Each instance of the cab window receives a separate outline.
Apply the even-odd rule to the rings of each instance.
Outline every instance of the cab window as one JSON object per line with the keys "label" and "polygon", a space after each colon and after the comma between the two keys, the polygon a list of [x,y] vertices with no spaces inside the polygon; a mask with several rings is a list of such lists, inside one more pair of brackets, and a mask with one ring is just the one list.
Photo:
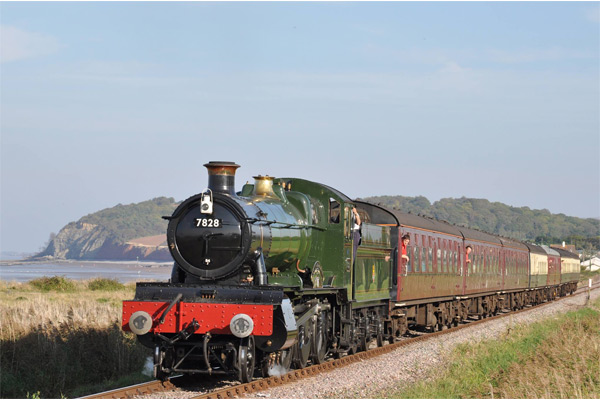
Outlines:
{"label": "cab window", "polygon": [[329,219],[330,223],[334,223],[336,224],[340,223],[340,203],[331,197],[329,200]]}

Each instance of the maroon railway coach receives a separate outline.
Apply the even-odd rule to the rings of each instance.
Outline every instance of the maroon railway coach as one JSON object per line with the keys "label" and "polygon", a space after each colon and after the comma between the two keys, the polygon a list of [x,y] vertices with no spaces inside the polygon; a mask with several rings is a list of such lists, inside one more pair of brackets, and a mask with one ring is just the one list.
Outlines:
{"label": "maroon railway coach", "polygon": [[[395,210],[386,210],[396,218],[398,228],[394,267],[390,309],[391,320],[389,324],[392,333],[405,332],[408,326],[420,326],[435,330],[456,324],[470,315],[488,316],[498,312],[503,308],[517,308],[522,306],[524,298],[521,292],[527,290],[529,283],[529,252],[527,246],[520,242],[471,229],[456,226],[429,218]],[[410,243],[407,247],[408,262],[402,259],[402,236],[410,235]],[[466,246],[472,247],[472,252],[467,257]]]}

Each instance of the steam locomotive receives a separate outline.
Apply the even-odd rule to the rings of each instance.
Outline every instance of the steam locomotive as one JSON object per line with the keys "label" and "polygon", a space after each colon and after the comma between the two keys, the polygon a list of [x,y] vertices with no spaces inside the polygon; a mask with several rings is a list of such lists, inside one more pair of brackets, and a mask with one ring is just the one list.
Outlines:
{"label": "steam locomotive", "polygon": [[[579,272],[578,258],[573,254],[540,247],[351,199],[331,187],[302,179],[256,176],[254,184],[245,184],[240,192],[235,192],[235,173],[239,165],[231,162],[210,162],[204,165],[208,171],[208,189],[182,202],[168,219],[167,242],[175,263],[169,283],[137,283],[134,300],[123,302],[122,330],[134,332],[140,342],[154,351],[154,375],[161,380],[173,373],[231,374],[244,383],[251,381],[255,375],[274,375],[324,361],[327,356],[339,357],[398,340],[410,327],[433,331],[454,325],[474,314],[482,317],[550,300],[575,291]],[[401,237],[407,234],[411,236],[411,244],[402,250]],[[355,223],[353,209],[357,210],[362,224]],[[474,250],[470,256],[464,255],[467,245]],[[353,234],[359,225],[360,235]]]}

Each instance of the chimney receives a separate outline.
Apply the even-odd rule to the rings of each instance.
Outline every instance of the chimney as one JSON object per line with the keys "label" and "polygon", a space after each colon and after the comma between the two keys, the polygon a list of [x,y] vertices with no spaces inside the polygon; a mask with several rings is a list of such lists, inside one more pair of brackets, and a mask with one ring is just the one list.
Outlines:
{"label": "chimney", "polygon": [[203,166],[207,168],[209,177],[208,182],[208,188],[215,192],[227,194],[231,195],[235,195],[235,175],[236,169],[241,167],[233,162],[219,161],[211,161]]}

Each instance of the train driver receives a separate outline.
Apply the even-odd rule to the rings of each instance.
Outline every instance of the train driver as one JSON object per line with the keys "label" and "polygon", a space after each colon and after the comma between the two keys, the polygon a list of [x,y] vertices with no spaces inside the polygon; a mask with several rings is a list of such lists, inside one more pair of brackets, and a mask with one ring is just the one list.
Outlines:
{"label": "train driver", "polygon": [[360,229],[361,225],[361,219],[355,207],[352,208],[353,222],[353,257],[354,261],[356,259],[357,249],[360,243],[361,239]]}

